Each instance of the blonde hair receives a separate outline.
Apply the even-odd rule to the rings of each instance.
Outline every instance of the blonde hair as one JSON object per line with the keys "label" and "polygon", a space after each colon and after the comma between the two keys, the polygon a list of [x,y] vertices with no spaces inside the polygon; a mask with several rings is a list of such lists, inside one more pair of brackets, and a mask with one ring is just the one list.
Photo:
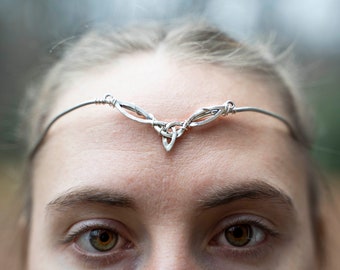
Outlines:
{"label": "blonde hair", "polygon": [[32,148],[36,140],[43,131],[47,116],[53,103],[58,97],[58,92],[62,87],[64,83],[72,79],[75,74],[84,73],[96,67],[109,64],[121,57],[135,53],[160,51],[173,59],[196,63],[206,63],[253,73],[265,75],[277,84],[276,91],[282,97],[291,116],[292,124],[301,138],[308,144],[309,140],[306,129],[302,124],[307,121],[300,121],[301,116],[298,111],[293,93],[296,88],[290,75],[288,76],[281,59],[276,57],[264,46],[259,44],[247,45],[236,41],[217,28],[201,20],[197,20],[184,23],[179,22],[166,25],[152,23],[142,26],[133,26],[122,29],[115,29],[108,27],[89,31],[78,40],[62,45],[66,49],[56,63],[45,74],[40,81],[28,90],[29,109],[25,109],[25,119],[29,110],[29,122],[26,122],[25,131],[25,139],[28,150]]}

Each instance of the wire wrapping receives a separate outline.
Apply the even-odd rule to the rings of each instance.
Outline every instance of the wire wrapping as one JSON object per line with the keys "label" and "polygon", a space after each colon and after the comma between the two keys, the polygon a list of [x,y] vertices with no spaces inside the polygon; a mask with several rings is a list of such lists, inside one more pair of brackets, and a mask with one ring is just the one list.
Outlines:
{"label": "wire wrapping", "polygon": [[33,158],[45,139],[49,130],[60,118],[73,111],[83,107],[95,104],[106,104],[115,108],[126,117],[134,121],[144,124],[149,124],[159,133],[162,138],[163,145],[166,151],[170,151],[173,147],[176,141],[176,139],[182,136],[187,129],[205,125],[213,121],[221,116],[226,116],[229,114],[233,114],[241,112],[251,112],[260,113],[277,119],[285,124],[288,128],[293,138],[298,139],[298,137],[294,130],[293,126],[284,117],[269,111],[254,107],[237,107],[232,101],[228,100],[224,103],[225,104],[201,108],[195,112],[184,121],[178,121],[166,122],[157,120],[154,116],[135,104],[115,99],[112,95],[108,94],[104,99],[85,102],[69,109],[59,114],[51,120],[42,133],[30,154],[30,157]]}

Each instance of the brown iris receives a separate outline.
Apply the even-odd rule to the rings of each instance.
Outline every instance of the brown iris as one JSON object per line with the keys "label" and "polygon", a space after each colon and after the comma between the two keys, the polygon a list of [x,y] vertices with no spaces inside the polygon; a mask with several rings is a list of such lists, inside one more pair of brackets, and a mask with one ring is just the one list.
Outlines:
{"label": "brown iris", "polygon": [[118,234],[112,231],[104,229],[97,229],[91,231],[89,237],[90,242],[93,247],[94,248],[99,251],[105,252],[110,250],[117,244],[118,238]]}
{"label": "brown iris", "polygon": [[252,237],[253,232],[251,226],[247,224],[242,224],[238,225],[232,226],[226,229],[224,234],[227,241],[232,245],[237,247],[241,247],[247,245],[250,241]]}

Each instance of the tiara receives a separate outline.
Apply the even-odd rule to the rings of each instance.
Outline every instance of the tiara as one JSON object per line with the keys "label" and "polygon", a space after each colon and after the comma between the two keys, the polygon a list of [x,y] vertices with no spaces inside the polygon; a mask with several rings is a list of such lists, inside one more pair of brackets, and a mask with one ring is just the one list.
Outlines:
{"label": "tiara", "polygon": [[291,124],[286,119],[279,115],[269,111],[254,107],[236,107],[235,103],[230,100],[228,100],[221,105],[210,106],[201,108],[195,112],[184,121],[173,121],[169,122],[157,120],[154,116],[135,104],[115,99],[112,95],[108,94],[102,99],[85,102],[71,108],[61,113],[52,119],[46,127],[31,152],[31,156],[34,156],[44,141],[48,132],[55,122],[56,122],[65,115],[82,107],[97,104],[108,105],[116,109],[127,118],[140,123],[151,125],[157,133],[161,136],[163,145],[166,151],[170,151],[173,147],[177,139],[183,135],[188,129],[205,125],[220,117],[242,112],[253,112],[263,114],[274,118],[285,124],[288,128],[293,138],[297,139],[297,136]]}

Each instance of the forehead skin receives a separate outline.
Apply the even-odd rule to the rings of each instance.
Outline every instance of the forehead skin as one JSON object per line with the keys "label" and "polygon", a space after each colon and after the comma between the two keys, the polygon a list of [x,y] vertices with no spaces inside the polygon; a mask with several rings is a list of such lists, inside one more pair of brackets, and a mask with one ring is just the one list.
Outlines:
{"label": "forehead skin", "polygon": [[[311,256],[313,249],[306,190],[306,176],[303,159],[283,123],[267,116],[250,113],[231,115],[202,127],[192,129],[179,138],[171,152],[167,153],[163,148],[161,139],[151,126],[131,121],[109,106],[98,105],[77,110],[65,116],[53,126],[35,160],[33,176],[33,210],[29,262],[31,269],[37,269],[37,260],[41,266],[54,260],[48,249],[44,251],[37,249],[47,244],[41,235],[46,229],[43,225],[47,205],[61,194],[78,187],[92,187],[124,192],[136,200],[140,217],[155,246],[162,250],[162,244],[157,239],[160,228],[167,228],[174,239],[175,231],[183,238],[185,225],[182,221],[194,217],[194,202],[207,192],[224,186],[260,180],[285,192],[291,199],[297,213],[296,238],[286,255],[291,259],[281,266],[280,258],[272,259],[271,265],[278,269],[313,269]],[[108,92],[118,99],[134,103],[151,113],[158,119],[169,121],[178,120],[182,121],[199,108],[223,103],[230,99],[238,106],[255,106],[289,117],[274,85],[263,81],[259,76],[242,74],[238,72],[214,66],[186,64],[173,61],[159,54],[141,54],[124,58],[116,63],[75,76],[67,85],[52,112],[52,116],[85,100],[101,98]]]}

